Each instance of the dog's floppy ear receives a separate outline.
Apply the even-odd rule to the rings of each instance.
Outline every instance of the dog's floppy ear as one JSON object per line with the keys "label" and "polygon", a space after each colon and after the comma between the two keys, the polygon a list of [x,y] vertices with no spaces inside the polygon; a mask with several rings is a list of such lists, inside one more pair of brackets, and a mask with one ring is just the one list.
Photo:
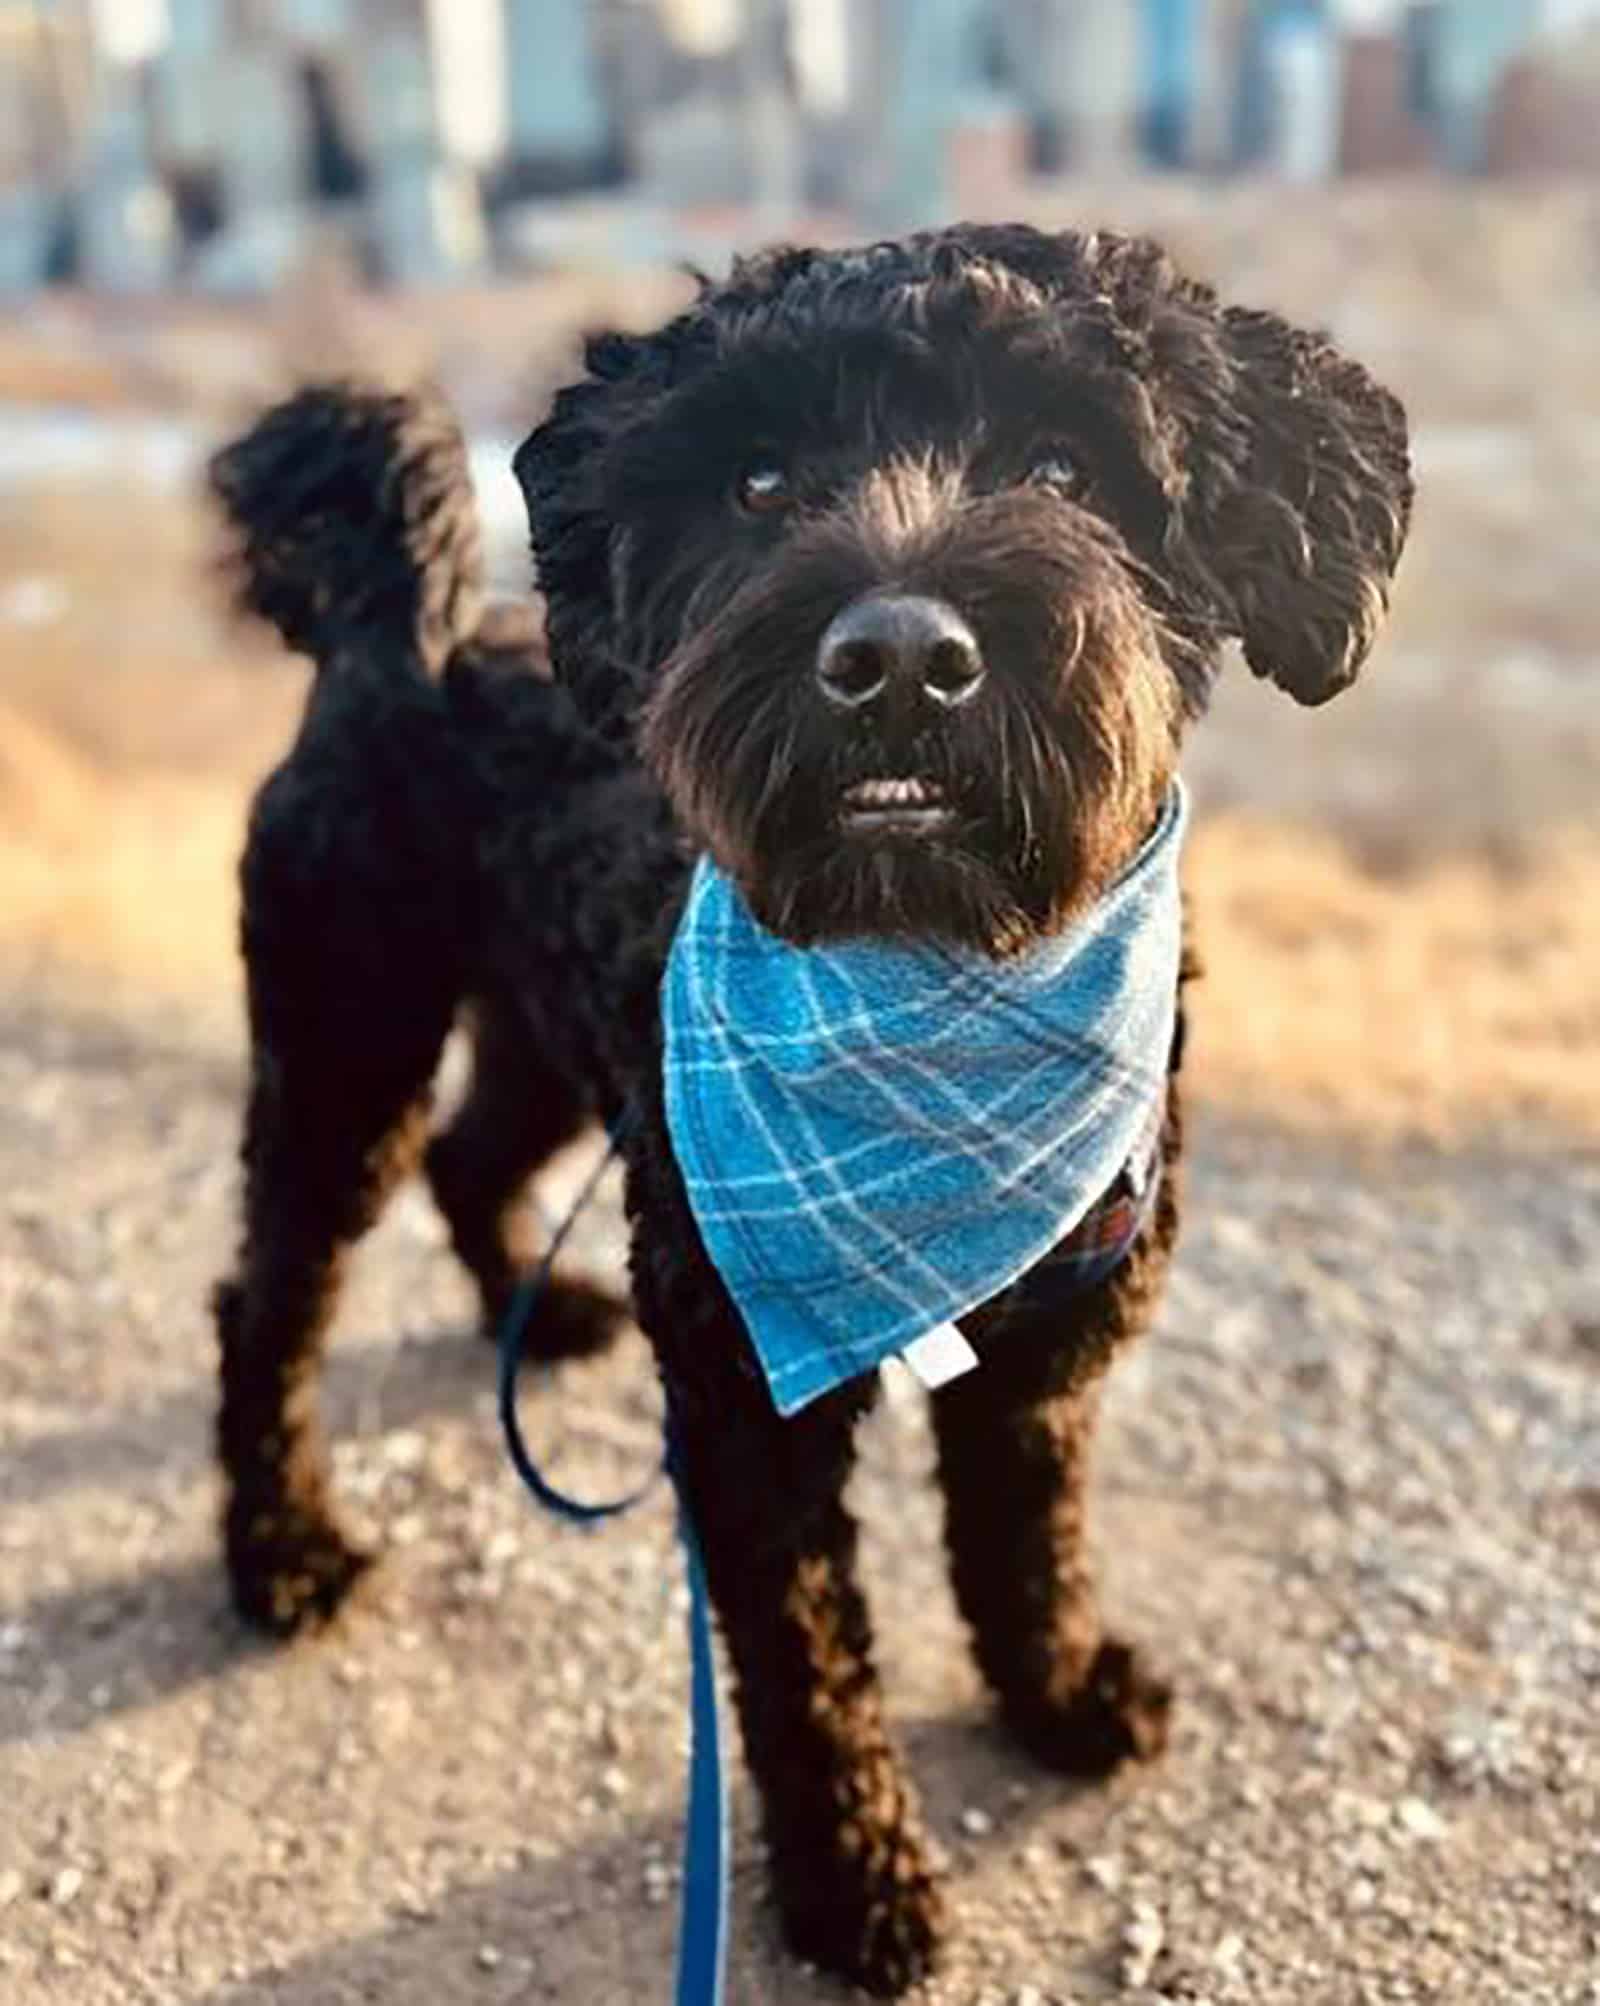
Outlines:
{"label": "dog's floppy ear", "polygon": [[1184,389],[1201,393],[1189,415],[1188,488],[1183,510],[1185,543],[1206,577],[1224,629],[1239,640],[1250,667],[1309,706],[1325,702],[1353,682],[1377,635],[1408,528],[1413,491],[1405,415],[1400,402],[1320,335],[1298,329],[1273,313],[1211,306],[1212,340],[1199,370],[1179,372]]}
{"label": "dog's floppy ear", "polygon": [[592,725],[610,732],[624,729],[633,693],[613,650],[609,577],[611,524],[601,481],[605,448],[663,368],[657,339],[606,332],[589,336],[584,349],[585,376],[558,392],[547,418],[523,441],[512,462],[527,507],[537,582],[545,597],[547,636],[553,670]]}
{"label": "dog's floppy ear", "polygon": [[1049,235],[1015,227],[969,232],[978,250],[1020,272],[1064,304],[1078,336],[1111,372],[1127,372],[1140,392],[1120,408],[1175,511],[1168,551],[1209,631],[1240,640],[1251,668],[1308,704],[1321,704],[1352,683],[1376,636],[1408,527],[1413,492],[1405,415],[1400,403],[1322,335],[1298,329],[1274,313],[1221,306],[1212,288],[1183,277],[1156,241],[1107,231]]}

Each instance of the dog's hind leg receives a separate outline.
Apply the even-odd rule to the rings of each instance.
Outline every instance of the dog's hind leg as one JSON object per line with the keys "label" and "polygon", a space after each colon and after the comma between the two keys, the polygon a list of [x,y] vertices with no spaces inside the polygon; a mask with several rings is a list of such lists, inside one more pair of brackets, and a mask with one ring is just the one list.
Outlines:
{"label": "dog's hind leg", "polygon": [[[583,1096],[541,1058],[535,1029],[504,1004],[482,1001],[472,1012],[473,1071],[468,1093],[452,1122],[428,1147],[426,1167],[433,1194],[449,1226],[455,1250],[478,1284],[486,1332],[496,1333],[517,1288],[538,1257],[538,1236],[527,1190],[529,1180],[551,1156],[581,1133],[592,1116]],[[548,1288],[526,1333],[528,1353],[547,1359],[584,1355],[602,1347],[627,1320],[627,1306],[613,1294],[565,1276]]]}
{"label": "dog's hind leg", "polygon": [[1159,1754],[1167,1737],[1171,1693],[1135,1650],[1104,1633],[1086,1536],[1089,1457],[1103,1374],[1119,1346],[1140,1332],[1154,1308],[1176,1224],[1176,1206],[1169,1176],[1150,1226],[1118,1272],[1061,1311],[1011,1309],[990,1335],[977,1329],[981,1366],[935,1394],[933,1408],[953,1583],[983,1672],[1016,1738],[1040,1761],[1065,1773],[1096,1778],[1125,1761]]}
{"label": "dog's hind leg", "polygon": [[[245,927],[253,1051],[243,1151],[244,1229],[237,1265],[214,1298],[222,1364],[218,1441],[225,1486],[225,1549],[233,1596],[241,1615],[266,1632],[283,1637],[330,1618],[370,1562],[342,1533],[330,1499],[327,1455],[317,1413],[317,1376],[348,1251],[377,1219],[385,1199],[418,1158],[425,1138],[430,1084],[456,1003],[445,949],[409,936],[415,905],[390,886],[380,898],[375,885],[288,815],[264,840],[259,826],[245,864]],[[360,814],[353,796],[319,828],[346,829]]]}

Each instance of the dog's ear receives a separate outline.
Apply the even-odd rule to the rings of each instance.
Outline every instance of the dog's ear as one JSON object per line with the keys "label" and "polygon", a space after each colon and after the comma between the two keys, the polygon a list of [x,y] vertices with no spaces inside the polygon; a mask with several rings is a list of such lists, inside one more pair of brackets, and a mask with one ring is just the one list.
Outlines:
{"label": "dog's ear", "polygon": [[589,334],[583,347],[584,376],[557,393],[549,413],[517,450],[512,465],[527,507],[537,582],[546,600],[546,632],[553,670],[591,724],[612,733],[630,731],[642,691],[639,665],[623,660],[614,628],[613,573],[626,565],[616,537],[611,445],[647,418],[664,395],[718,352],[714,302],[736,313],[768,299],[825,255],[817,250],[781,246],[735,262],[728,278],[720,283],[691,270],[699,292],[686,309],[649,334],[607,330]]}
{"label": "dog's ear", "polygon": [[547,638],[553,670],[591,724],[612,733],[624,728],[634,695],[613,650],[610,579],[612,525],[602,482],[606,448],[628,416],[660,381],[664,360],[659,339],[606,332],[588,336],[584,350],[585,376],[559,391],[545,420],[533,430],[514,456],[513,469],[527,507],[537,583],[545,597]]}
{"label": "dog's ear", "polygon": [[1198,288],[1188,304],[1203,304],[1212,328],[1194,367],[1179,370],[1178,401],[1189,401],[1182,539],[1205,579],[1223,630],[1239,640],[1250,667],[1308,705],[1322,704],[1354,681],[1387,611],[1390,584],[1407,534],[1413,493],[1405,414],[1400,402],[1319,334],[1300,330],[1273,313],[1219,307]]}
{"label": "dog's ear", "polygon": [[966,232],[974,248],[1019,272],[1065,307],[1078,355],[1087,351],[1107,373],[1106,390],[1173,512],[1167,552],[1203,629],[1239,640],[1251,668],[1311,706],[1326,701],[1353,681],[1376,638],[1408,527],[1413,492],[1405,415],[1399,402],[1322,335],[1298,329],[1276,314],[1221,306],[1213,289],[1184,277],[1157,242],[1110,232],[1045,234],[1017,227]]}

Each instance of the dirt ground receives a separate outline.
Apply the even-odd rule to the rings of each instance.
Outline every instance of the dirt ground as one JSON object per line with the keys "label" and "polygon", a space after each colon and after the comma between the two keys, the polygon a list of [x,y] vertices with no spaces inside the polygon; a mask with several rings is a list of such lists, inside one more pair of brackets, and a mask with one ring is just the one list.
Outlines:
{"label": "dirt ground", "polygon": [[[919,1401],[895,1383],[865,1434],[857,1486],[890,1699],[951,1867],[958,1936],[928,2006],[1085,2006],[1094,2001],[1600,2006],[1600,633],[1592,586],[1600,470],[1600,200],[1560,190],[1518,199],[1354,189],[1287,218],[1260,193],[1121,197],[1242,294],[1331,320],[1412,402],[1424,494],[1390,633],[1361,690],[1311,716],[1234,674],[1190,761],[1203,811],[1191,861],[1205,944],[1189,1233],[1158,1333],[1117,1375],[1102,1457],[1098,1530],[1115,1615],[1172,1666],[1183,1706],[1169,1757],[1107,1791],[1074,1791],[1027,1768],[992,1729],[944,1581]],[[6,2006],[633,2004],[668,1995],[686,1719],[681,1570],[665,1497],[593,1537],[546,1523],[522,1500],[497,1443],[487,1355],[423,1194],[405,1191],[360,1259],[328,1381],[345,1501],[388,1551],[376,1600],[330,1639],[278,1654],[249,1643],[226,1609],[214,1550],[208,1290],[230,1247],[240,1072],[229,875],[245,799],[293,723],[304,672],[219,625],[204,580],[205,524],[148,466],[21,478],[0,449],[0,1790],[0,2001]],[[368,303],[322,278],[253,319],[160,309],[116,318],[67,300],[0,322],[0,400],[174,419],[205,439],[312,351],[436,365],[485,436],[524,421],[577,321],[617,308],[647,318],[677,281],[580,280],[471,302]],[[655,1398],[641,1341],[563,1378],[536,1411],[575,1487],[617,1489],[655,1453]],[[842,1995],[784,1958],[767,1906],[749,1788],[739,1779],[734,2001],[819,2006]],[[589,1222],[582,1257],[615,1266],[613,1207]],[[540,1195],[554,1209],[583,1168],[576,1156]]]}

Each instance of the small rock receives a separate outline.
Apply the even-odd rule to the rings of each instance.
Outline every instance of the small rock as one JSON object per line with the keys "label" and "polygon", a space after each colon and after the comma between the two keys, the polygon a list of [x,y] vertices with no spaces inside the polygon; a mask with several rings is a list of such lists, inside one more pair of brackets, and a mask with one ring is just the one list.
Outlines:
{"label": "small rock", "polygon": [[178,1757],[169,1762],[157,1775],[154,1781],[154,1787],[158,1795],[170,1796],[182,1791],[192,1775],[192,1764],[188,1757]]}
{"label": "small rock", "polygon": [[6,1869],[0,1876],[0,1911],[11,1905],[22,1892],[24,1883],[22,1874],[14,1869]]}
{"label": "small rock", "polygon": [[390,1436],[380,1447],[380,1459],[390,1469],[400,1471],[413,1471],[419,1469],[425,1460],[427,1451],[426,1441],[419,1432],[404,1429]]}
{"label": "small rock", "polygon": [[476,1962],[479,1969],[489,1973],[498,1969],[501,1963],[501,1953],[496,1947],[486,1944],[477,1949]]}
{"label": "small rock", "polygon": [[68,1866],[61,1869],[49,1883],[48,1898],[51,1904],[59,1908],[65,1908],[71,1904],[83,1887],[84,1875],[80,1869]]}
{"label": "small rock", "polygon": [[963,1810],[959,1821],[963,1833],[972,1838],[981,1838],[993,1832],[994,1821],[990,1814],[978,1807],[972,1806]]}
{"label": "small rock", "polygon": [[1443,1838],[1448,1830],[1447,1822],[1421,1798],[1410,1796],[1401,1800],[1395,1808],[1396,1822],[1413,1837],[1426,1842],[1435,1842]]}
{"label": "small rock", "polygon": [[1032,1985],[1026,1985],[1017,1989],[1011,1997],[1010,2006],[1047,2006],[1045,1995]]}
{"label": "small rock", "polygon": [[1159,1912],[1149,1903],[1137,1903],[1122,1933],[1124,1952],[1121,1969],[1122,1983],[1126,1989],[1135,1991],[1144,1987],[1165,1942],[1165,1928]]}
{"label": "small rock", "polygon": [[1385,1720],[1378,1727],[1375,1738],[1380,1749],[1386,1754],[1397,1759],[1407,1757],[1412,1751],[1413,1744],[1412,1737],[1394,1723]]}
{"label": "small rock", "polygon": [[1123,1869],[1121,1861],[1115,1855],[1094,1855],[1084,1862],[1084,1872],[1093,1883],[1107,1893],[1115,1893],[1120,1889],[1123,1879]]}
{"label": "small rock", "polygon": [[620,1767],[609,1766],[602,1773],[599,1779],[599,1786],[603,1796],[613,1802],[621,1801],[627,1794],[627,1776]]}

